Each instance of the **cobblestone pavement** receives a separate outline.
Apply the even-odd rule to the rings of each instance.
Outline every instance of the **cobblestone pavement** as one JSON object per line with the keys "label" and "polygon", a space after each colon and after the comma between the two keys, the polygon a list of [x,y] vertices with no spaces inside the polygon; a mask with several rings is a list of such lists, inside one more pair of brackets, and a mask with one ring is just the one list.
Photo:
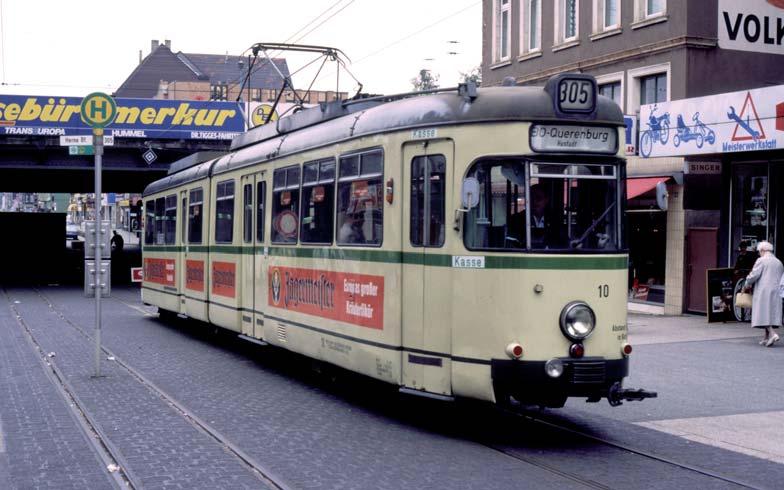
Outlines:
{"label": "cobblestone pavement", "polygon": [[[583,475],[608,488],[734,488],[738,486],[665,465],[591,443],[542,425],[482,408],[446,405],[403,398],[372,381],[350,377],[331,384],[329,377],[313,374],[307,359],[280,351],[260,348],[211,334],[211,329],[189,322],[163,323],[139,302],[138,289],[114,289],[113,297],[104,301],[103,345],[144,377],[138,378],[114,361],[102,361],[103,378],[91,379],[94,344],[84,335],[93,333],[92,299],[82,297],[76,288],[41,288],[41,292],[63,316],[51,310],[36,291],[25,289],[8,290],[13,308],[0,308],[0,331],[8,340],[0,349],[0,488],[47,487],[51,479],[53,488],[110,488],[116,484],[63,397],[59,394],[32,342],[12,314],[18,310],[43,353],[55,352],[54,362],[66,382],[132,478],[147,488],[263,488],[266,482],[231,451],[180,412],[182,407],[254,460],[271,469],[283,485],[292,488],[536,488],[585,488],[586,483],[572,475]],[[605,405],[545,412],[547,419],[651,451],[663,456],[733,476],[762,488],[772,488],[770,477],[782,477],[782,465],[686,439],[607,416],[625,410]],[[41,452],[50,455],[52,463],[69,469],[58,472],[38,466]],[[28,428],[16,418],[38,411],[40,422]],[[143,381],[147,381],[178,402],[176,408]],[[25,373],[21,380],[12,386],[6,373]],[[16,400],[7,396],[17,390]]]}

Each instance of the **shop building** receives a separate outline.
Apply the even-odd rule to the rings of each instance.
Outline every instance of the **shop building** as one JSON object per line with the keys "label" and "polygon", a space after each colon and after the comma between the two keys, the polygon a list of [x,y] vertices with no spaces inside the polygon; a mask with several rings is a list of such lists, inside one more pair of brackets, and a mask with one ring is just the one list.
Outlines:
{"label": "shop building", "polygon": [[[649,304],[651,311],[671,314],[706,310],[704,269],[708,265],[733,261],[732,245],[724,236],[729,230],[731,180],[742,181],[741,188],[765,166],[776,179],[773,160],[757,161],[751,152],[741,152],[725,158],[723,150],[709,159],[686,157],[689,145],[696,146],[696,138],[678,142],[682,150],[661,156],[652,150],[672,143],[679,127],[699,127],[707,121],[694,110],[682,122],[664,108],[669,102],[783,84],[784,76],[784,7],[780,1],[766,0],[543,0],[484,0],[483,5],[483,85],[498,85],[511,76],[517,84],[541,85],[553,74],[565,72],[587,73],[596,77],[602,94],[615,100],[629,117],[630,125],[640,128],[628,131],[628,191],[631,301]],[[732,177],[732,168],[737,168],[738,177]]]}

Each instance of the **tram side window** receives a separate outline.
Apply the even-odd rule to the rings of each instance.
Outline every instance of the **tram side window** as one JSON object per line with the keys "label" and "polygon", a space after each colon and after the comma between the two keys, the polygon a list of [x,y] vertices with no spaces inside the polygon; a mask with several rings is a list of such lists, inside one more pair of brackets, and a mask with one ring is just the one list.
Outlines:
{"label": "tram side window", "polygon": [[300,237],[302,243],[332,244],[334,224],[333,219],[335,168],[335,162],[333,158],[303,164],[302,205],[300,223]]}
{"label": "tram side window", "polygon": [[342,245],[381,245],[383,238],[383,153],[380,150],[340,157],[337,203],[337,244]]}
{"label": "tram side window", "polygon": [[257,185],[257,224],[257,242],[264,242],[264,233],[266,194],[266,182],[258,182]]}
{"label": "tram side window", "polygon": [[155,218],[155,200],[148,200],[145,204],[145,245],[151,245],[155,243],[155,227],[156,223]]}
{"label": "tram side window", "polygon": [[244,184],[243,189],[243,242],[248,243],[252,242],[253,236],[252,230],[253,220],[253,205],[252,184]]}
{"label": "tram side window", "polygon": [[216,196],[216,220],[215,239],[216,243],[231,243],[233,239],[234,191],[234,183],[233,179],[217,183]]}
{"label": "tram side window", "polygon": [[202,243],[203,204],[203,190],[201,188],[191,190],[189,198],[188,227],[188,242],[194,244]]}
{"label": "tram side window", "polygon": [[[443,246],[445,237],[445,199],[446,161],[443,155],[415,157],[412,161],[410,234],[411,245],[416,246],[439,247]],[[425,231],[429,233],[425,238]]]}
{"label": "tram side window", "polygon": [[164,238],[165,204],[165,198],[161,197],[161,198],[156,199],[155,210],[155,244],[159,245],[163,245],[165,242]]}
{"label": "tram side window", "polygon": [[176,230],[177,198],[176,194],[165,197],[164,233],[164,243],[168,245],[175,244],[176,242]]}
{"label": "tram side window", "polygon": [[301,170],[298,165],[275,170],[273,176],[273,190],[272,221],[271,242],[276,243],[297,243],[297,237],[299,214],[300,175]]}
{"label": "tram side window", "polygon": [[526,240],[525,166],[523,160],[489,160],[477,163],[471,170],[468,176],[476,178],[480,184],[478,205],[466,213],[464,237],[466,247],[470,249],[525,249]]}

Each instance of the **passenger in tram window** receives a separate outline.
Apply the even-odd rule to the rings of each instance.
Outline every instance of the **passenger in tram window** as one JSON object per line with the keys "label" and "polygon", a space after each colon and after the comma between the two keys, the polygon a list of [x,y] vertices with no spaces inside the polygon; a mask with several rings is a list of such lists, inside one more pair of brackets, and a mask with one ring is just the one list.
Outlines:
{"label": "passenger in tram window", "polygon": [[110,245],[113,251],[118,252],[122,252],[124,245],[124,240],[122,236],[115,230],[113,230],[113,236],[110,241]]}
{"label": "passenger in tram window", "polygon": [[773,331],[782,325],[782,301],[779,293],[781,281],[784,274],[784,266],[780,260],[775,257],[771,243],[767,241],[761,241],[757,247],[761,257],[755,262],[752,270],[746,278],[744,290],[749,291],[754,287],[752,302],[752,319],[751,323],[753,328],[761,328],[765,330],[764,338],[758,343],[765,346],[769,347],[779,340],[779,336]]}
{"label": "passenger in tram window", "polygon": [[364,221],[363,212],[359,211],[346,213],[343,223],[340,228],[338,234],[338,243],[345,244],[361,244],[366,242],[363,230]]}
{"label": "passenger in tram window", "polygon": [[545,217],[545,213],[549,200],[547,193],[540,183],[531,186],[530,192],[531,198],[531,228],[538,228],[542,229],[546,227]]}

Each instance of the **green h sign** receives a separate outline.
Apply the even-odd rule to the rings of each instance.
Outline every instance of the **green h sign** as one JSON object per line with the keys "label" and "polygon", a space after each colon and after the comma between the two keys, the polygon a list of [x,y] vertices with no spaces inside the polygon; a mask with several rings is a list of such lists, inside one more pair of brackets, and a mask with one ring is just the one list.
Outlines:
{"label": "green h sign", "polygon": [[111,96],[100,92],[96,92],[84,97],[80,110],[82,120],[87,124],[93,128],[103,128],[115,120],[117,112],[116,104]]}

